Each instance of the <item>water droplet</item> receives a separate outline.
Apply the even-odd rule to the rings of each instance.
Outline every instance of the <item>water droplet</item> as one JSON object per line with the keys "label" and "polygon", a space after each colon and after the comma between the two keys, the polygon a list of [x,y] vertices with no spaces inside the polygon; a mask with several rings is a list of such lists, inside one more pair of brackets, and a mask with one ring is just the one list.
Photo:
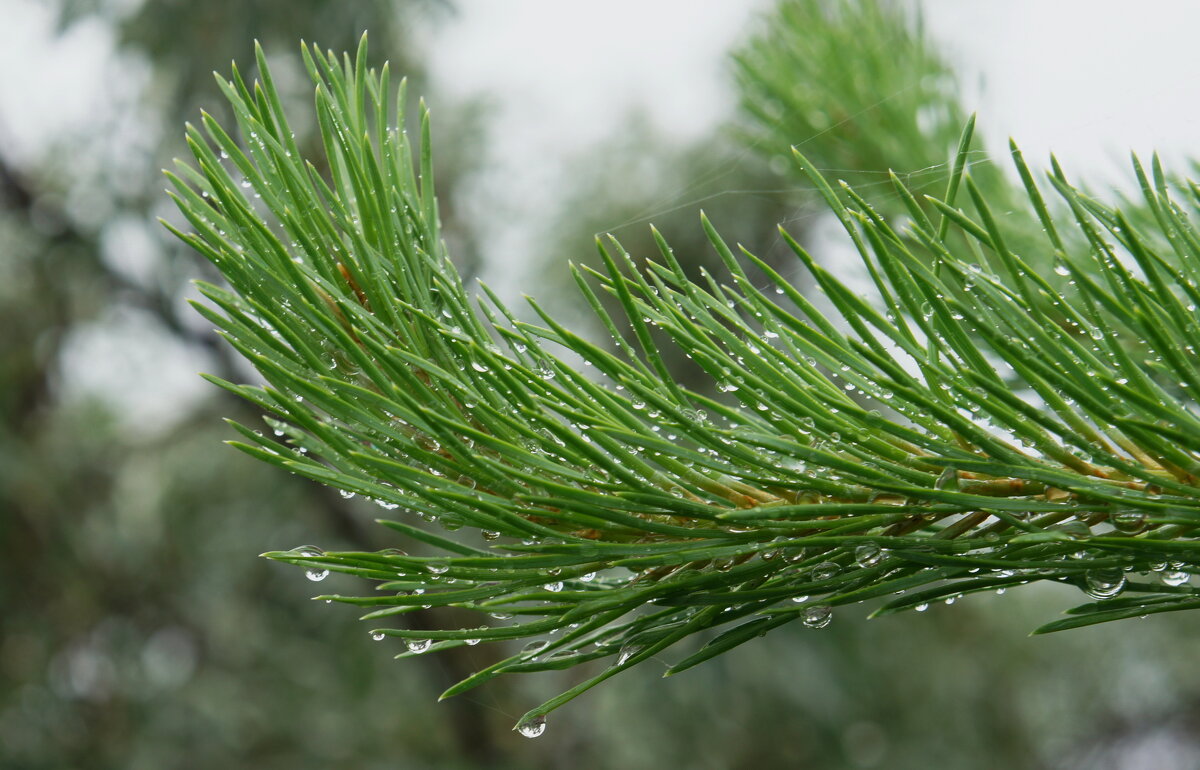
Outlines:
{"label": "water droplet", "polygon": [[522,654],[535,655],[548,646],[549,642],[545,640],[536,640],[530,642],[523,647]]}
{"label": "water droplet", "polygon": [[432,644],[431,640],[425,639],[423,640],[409,640],[405,643],[409,651],[415,654],[421,654],[429,650]]}
{"label": "water droplet", "polygon": [[798,596],[793,596],[791,600],[796,603],[803,603],[809,600],[809,595],[796,595]]}
{"label": "water droplet", "polygon": [[1182,570],[1169,569],[1162,572],[1160,576],[1162,583],[1169,586],[1180,586],[1186,584],[1190,578],[1190,573]]}
{"label": "water droplet", "polygon": [[1070,269],[1066,263],[1060,259],[1061,260],[1056,261],[1054,268],[1054,272],[1058,275],[1064,277],[1070,275]]}
{"label": "water droplet", "polygon": [[1085,539],[1091,536],[1091,529],[1087,524],[1081,521],[1075,520],[1056,525],[1052,529],[1063,532],[1073,539]]}
{"label": "water droplet", "polygon": [[625,645],[619,652],[617,663],[618,666],[623,665],[632,657],[638,653],[643,648],[639,645]]}
{"label": "water droplet", "polygon": [[914,606],[915,612],[923,612],[927,611],[929,607],[929,603],[921,603]]}
{"label": "water droplet", "polygon": [[[324,580],[329,575],[329,570],[319,566],[307,567],[305,574],[310,581],[317,582]],[[321,549],[314,546],[302,546],[294,550],[298,551],[300,556],[311,558],[320,556],[324,553]]]}
{"label": "water droplet", "polygon": [[1109,599],[1120,593],[1125,586],[1125,575],[1122,569],[1116,568],[1105,568],[1087,571],[1085,575],[1086,593],[1094,599]]}
{"label": "water droplet", "polygon": [[855,553],[855,560],[859,567],[868,568],[876,566],[883,558],[885,554],[884,549],[873,543],[864,543],[856,548]]}
{"label": "water droplet", "polygon": [[563,583],[560,581],[556,581],[554,582],[548,583],[543,586],[544,589],[550,592],[557,592],[561,591],[563,587]]}
{"label": "water droplet", "polygon": [[525,720],[520,723],[517,728],[522,735],[528,738],[534,738],[538,737],[544,733],[546,725],[546,719],[544,715],[541,715]]}
{"label": "water droplet", "polygon": [[376,641],[381,641],[385,638],[385,634],[382,632],[374,632],[371,634],[371,638]]}
{"label": "water droplet", "polygon": [[935,489],[940,490],[947,490],[954,491],[958,489],[958,472],[956,468],[948,466],[944,469],[935,482]]}
{"label": "water droplet", "polygon": [[471,368],[476,372],[485,373],[491,370],[487,366],[477,361],[473,361],[471,364]]}
{"label": "water droplet", "polygon": [[439,561],[426,563],[426,569],[431,573],[438,575],[446,573],[449,569],[449,565],[447,563]]}
{"label": "water droplet", "polygon": [[594,580],[596,576],[596,572],[591,572],[580,576],[578,579],[582,582],[588,583]]}
{"label": "water droplet", "polygon": [[1146,516],[1144,512],[1134,509],[1117,511],[1112,516],[1112,522],[1115,528],[1124,533],[1135,533],[1140,531],[1145,527],[1146,521]]}
{"label": "water droplet", "polygon": [[480,643],[481,639],[477,638],[465,639],[466,645],[470,646],[474,646]]}
{"label": "water droplet", "polygon": [[835,562],[825,561],[814,566],[810,574],[813,581],[821,581],[830,579],[836,576],[840,572],[840,568]]}
{"label": "water droplet", "polygon": [[823,628],[829,625],[832,619],[832,608],[828,605],[817,605],[806,608],[803,613],[802,620],[803,624],[810,628]]}
{"label": "water droplet", "polygon": [[338,490],[341,497],[345,499],[353,499],[356,495],[356,493],[351,491],[345,490]]}

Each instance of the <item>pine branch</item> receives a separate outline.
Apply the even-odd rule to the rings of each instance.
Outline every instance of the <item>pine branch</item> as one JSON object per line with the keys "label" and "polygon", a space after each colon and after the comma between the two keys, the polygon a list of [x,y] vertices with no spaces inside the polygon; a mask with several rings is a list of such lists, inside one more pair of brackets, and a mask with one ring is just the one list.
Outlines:
{"label": "pine branch", "polygon": [[[275,437],[238,424],[236,448],[281,468],[374,501],[392,513],[382,521],[416,552],[325,552],[311,545],[265,555],[304,568],[314,581],[334,570],[376,583],[373,595],[320,597],[362,607],[374,635],[405,641],[404,657],[479,642],[527,641],[526,646],[447,690],[446,698],[506,673],[563,669],[603,658],[613,664],[525,715],[519,730],[538,735],[547,713],[599,683],[696,635],[709,638],[667,669],[671,676],[791,621],[823,628],[835,607],[876,600],[878,616],[972,593],[1046,581],[1074,584],[1093,599],[1035,633],[1196,607],[1200,597],[1187,578],[1200,557],[1193,534],[1200,519],[1196,354],[1200,237],[1185,213],[1200,201],[1196,187],[1172,190],[1156,160],[1149,176],[1134,162],[1157,232],[1073,188],[1057,166],[1043,186],[1063,200],[1053,214],[1014,147],[1031,214],[1047,224],[1045,248],[1069,281],[1062,291],[1006,246],[1005,227],[958,162],[964,207],[929,197],[927,204],[949,223],[945,233],[898,177],[891,184],[911,210],[911,225],[899,233],[848,185],[835,190],[798,151],[795,159],[847,230],[875,282],[878,298],[860,297],[781,230],[782,236],[836,311],[828,316],[763,261],[730,248],[706,219],[701,223],[728,274],[693,283],[661,237],[659,258],[638,262],[614,238],[597,241],[599,268],[572,267],[582,296],[613,336],[612,347],[580,338],[529,301],[536,320],[524,320],[484,286],[477,304],[469,298],[440,239],[427,110],[420,108],[416,143],[404,130],[405,85],[391,100],[388,69],[368,69],[365,37],[355,60],[304,49],[326,155],[313,163],[300,156],[259,50],[259,82],[218,78],[236,116],[240,142],[207,115],[187,132],[195,162],[167,175],[192,232],[173,231],[220,268],[230,287],[200,284],[208,303],[195,306],[265,377],[262,387],[211,380],[264,408]],[[480,622],[465,628],[413,630],[388,627],[388,618],[433,605],[476,611]],[[677,385],[658,352],[669,340],[714,378],[723,397],[716,400]]]}

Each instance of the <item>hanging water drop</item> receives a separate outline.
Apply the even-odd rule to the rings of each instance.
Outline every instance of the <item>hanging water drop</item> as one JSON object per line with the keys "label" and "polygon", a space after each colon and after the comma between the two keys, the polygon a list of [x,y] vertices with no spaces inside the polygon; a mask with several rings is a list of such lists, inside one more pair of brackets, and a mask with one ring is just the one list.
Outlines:
{"label": "hanging water drop", "polygon": [[[317,582],[324,580],[329,575],[329,570],[318,566],[306,567],[305,575],[310,581]],[[314,546],[301,546],[295,549],[301,557],[312,558],[321,556],[324,552],[319,548]]]}
{"label": "hanging water drop", "polygon": [[1087,571],[1085,575],[1086,593],[1094,599],[1108,599],[1114,597],[1123,590],[1126,581],[1124,571],[1118,568],[1104,568]]}
{"label": "hanging water drop", "polygon": [[813,628],[823,628],[829,625],[832,619],[832,608],[828,605],[817,605],[806,608],[803,613],[802,621],[806,627]]}
{"label": "hanging water drop", "polygon": [[449,565],[447,563],[439,561],[426,563],[426,569],[431,573],[438,575],[446,573],[449,569]]}
{"label": "hanging water drop", "polygon": [[385,634],[380,631],[371,633],[371,638],[375,641],[381,641],[385,638]]}
{"label": "hanging water drop", "polygon": [[521,735],[528,738],[536,738],[544,733],[546,725],[546,719],[544,715],[541,715],[522,721],[517,728]]}
{"label": "hanging water drop", "polygon": [[415,654],[421,654],[429,650],[432,644],[431,640],[425,639],[423,640],[409,640],[405,643],[409,651]]}
{"label": "hanging water drop", "polygon": [[1161,572],[1160,579],[1163,584],[1174,587],[1181,586],[1187,583],[1190,579],[1190,573],[1182,570],[1172,569],[1168,569]]}

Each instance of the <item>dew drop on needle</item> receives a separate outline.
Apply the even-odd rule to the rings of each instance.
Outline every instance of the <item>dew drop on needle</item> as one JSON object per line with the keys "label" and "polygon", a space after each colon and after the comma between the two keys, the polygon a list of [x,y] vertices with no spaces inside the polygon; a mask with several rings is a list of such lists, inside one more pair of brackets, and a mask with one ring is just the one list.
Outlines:
{"label": "dew drop on needle", "polygon": [[530,719],[522,721],[517,728],[522,735],[528,738],[533,738],[538,737],[544,733],[546,725],[546,720],[545,716],[537,716]]}

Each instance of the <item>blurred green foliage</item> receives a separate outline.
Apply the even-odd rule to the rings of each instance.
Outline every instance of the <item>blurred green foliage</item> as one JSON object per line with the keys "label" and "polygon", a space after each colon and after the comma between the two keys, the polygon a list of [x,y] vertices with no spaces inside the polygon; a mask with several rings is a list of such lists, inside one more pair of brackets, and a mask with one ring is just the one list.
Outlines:
{"label": "blurred green foliage", "polygon": [[[406,59],[409,25],[441,10],[436,3],[348,3],[347,2],[69,3],[60,8],[63,29],[87,19],[112,25],[121,55],[148,67],[153,77],[136,106],[166,138],[149,148],[122,139],[118,118],[100,114],[86,136],[69,140],[26,167],[0,152],[1,201],[0,362],[0,605],[0,766],[27,768],[94,767],[125,768],[323,766],[471,766],[491,755],[494,729],[473,703],[397,716],[408,699],[429,703],[451,675],[435,669],[398,676],[389,656],[340,625],[329,625],[306,589],[255,557],[270,543],[325,536],[356,547],[371,546],[362,514],[329,491],[267,473],[219,446],[227,435],[219,417],[241,413],[241,406],[214,394],[180,409],[166,425],[131,423],[106,400],[74,389],[64,368],[83,334],[106,331],[117,313],[130,311],[134,327],[190,352],[212,370],[228,372],[234,364],[180,300],[200,265],[160,235],[152,219],[161,204],[161,168],[183,149],[178,125],[220,102],[209,72],[262,40],[285,72],[298,69],[297,42],[302,37],[344,48],[370,26],[396,63],[420,81],[420,65]],[[109,253],[129,246],[116,237],[114,222],[140,223],[156,254],[148,270],[130,273]],[[123,144],[136,152],[106,157],[105,148]],[[124,363],[91,359],[86,364],[104,369]],[[305,88],[290,97],[309,99]]]}
{"label": "blurred green foliage", "polygon": [[[80,0],[64,4],[63,25],[94,18],[114,27],[123,52],[144,60],[154,77],[143,106],[164,138],[135,158],[106,159],[105,147],[134,143],[110,120],[106,139],[66,146],[31,166],[16,168],[0,146],[0,541],[0,761],[4,768],[543,767],[1092,768],[1188,766],[1196,761],[1200,693],[1187,640],[1200,630],[1192,617],[1164,617],[1028,641],[1024,629],[1075,599],[1047,590],[1027,597],[980,597],[918,615],[869,622],[846,612],[824,631],[788,630],[667,683],[648,665],[558,715],[544,737],[529,742],[508,731],[515,717],[564,682],[494,684],[477,696],[434,705],[437,691],[487,661],[443,657],[398,663],[354,624],[307,600],[314,591],[291,569],[254,558],[266,548],[312,541],[371,548],[373,509],[286,477],[218,444],[230,435],[219,416],[251,422],[255,415],[215,391],[167,425],[130,425],[105,402],[67,398],[62,365],[70,341],[121,306],[225,373],[234,365],[177,300],[200,266],[165,237],[154,236],[156,259],[149,277],[130,278],[102,255],[106,227],[123,214],[150,225],[162,185],[157,169],[181,151],[178,125],[221,102],[207,73],[249,55],[253,37],[286,63],[302,37],[340,51],[369,26],[374,45],[422,91],[419,63],[408,58],[414,16],[446,11],[432,3],[283,0],[127,3]],[[780,76],[779,85],[799,93],[708,142],[675,153],[660,140],[625,139],[614,156],[636,170],[651,195],[629,196],[629,170],[607,185],[589,185],[584,171],[560,235],[586,261],[592,232],[666,209],[674,213],[655,217],[681,256],[704,253],[694,210],[703,205],[724,233],[769,257],[774,222],[806,216],[806,192],[771,157],[795,142],[828,169],[920,172],[948,160],[963,115],[941,58],[897,55],[913,38],[886,9],[909,4],[783,2],[781,13],[803,17],[806,47],[771,59],[773,21],[739,61],[824,74]],[[453,218],[453,170],[438,174],[455,253],[470,258],[475,235]],[[636,156],[697,171],[652,183],[656,161],[638,167]],[[68,162],[101,167],[74,190]],[[925,129],[917,115],[894,106],[930,98]],[[442,151],[440,159],[465,172],[472,154]],[[440,147],[454,122],[443,109],[438,122]],[[651,254],[629,237],[638,224],[618,232],[634,253]],[[748,135],[757,152],[745,153],[730,134]],[[580,232],[577,214],[595,212]],[[81,215],[80,197],[96,206]]]}
{"label": "blurred green foliage", "polygon": [[807,0],[782,3],[769,23],[733,55],[740,109],[749,120],[738,127],[744,142],[769,158],[781,157],[791,167],[790,146],[795,145],[828,176],[843,175],[857,189],[885,178],[883,172],[893,168],[900,176],[917,175],[912,187],[920,187],[919,178],[942,179],[966,117],[954,71],[902,3],[825,3]]}

